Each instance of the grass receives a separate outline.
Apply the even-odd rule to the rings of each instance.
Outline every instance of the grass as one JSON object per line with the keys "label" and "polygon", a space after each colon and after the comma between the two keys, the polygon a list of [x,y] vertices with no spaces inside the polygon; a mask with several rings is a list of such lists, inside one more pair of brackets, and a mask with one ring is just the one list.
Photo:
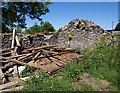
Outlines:
{"label": "grass", "polygon": [[[32,91],[36,90],[43,91],[73,91],[74,89],[72,85],[72,81],[73,82],[77,80],[78,80],[80,75],[85,72],[89,73],[90,75],[100,79],[104,79],[110,82],[112,87],[113,92],[114,91],[118,90],[118,86],[120,81],[119,82],[119,78],[118,73],[120,72],[119,69],[118,65],[120,61],[120,54],[118,50],[119,45],[109,45],[109,46],[101,42],[100,42],[93,48],[89,49],[85,49],[81,51],[84,56],[84,57],[80,62],[76,62],[74,61],[65,65],[64,69],[61,69],[57,74],[50,76],[47,73],[40,71],[40,73],[36,75],[32,76],[31,77],[26,83],[25,81],[24,91]],[[92,91],[93,89],[89,86],[85,85],[87,86],[82,86],[81,90],[84,91]]]}

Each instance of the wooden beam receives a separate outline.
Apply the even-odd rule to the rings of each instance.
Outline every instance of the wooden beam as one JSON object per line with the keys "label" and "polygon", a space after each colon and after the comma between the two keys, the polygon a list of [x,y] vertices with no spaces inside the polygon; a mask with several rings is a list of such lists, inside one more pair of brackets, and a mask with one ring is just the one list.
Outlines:
{"label": "wooden beam", "polygon": [[47,54],[58,54],[58,52],[50,51],[44,49],[40,49],[41,51]]}
{"label": "wooden beam", "polygon": [[33,66],[28,64],[24,62],[19,61],[14,59],[10,59],[5,57],[0,56],[1,59],[9,60],[9,61],[19,64],[30,67],[38,68],[40,67]]}
{"label": "wooden beam", "polygon": [[5,84],[0,85],[0,90],[6,89],[12,86],[17,85],[20,83],[20,80],[15,80],[17,81],[13,81]]}
{"label": "wooden beam", "polygon": [[15,48],[6,48],[1,50],[0,51],[1,52],[2,52],[5,51],[3,52],[13,50]]}
{"label": "wooden beam", "polygon": [[6,92],[15,91],[19,91],[23,89],[23,86],[19,86],[17,87],[8,89],[2,90],[0,90],[0,92]]}
{"label": "wooden beam", "polygon": [[34,57],[33,60],[37,58],[41,53],[42,52],[38,52]]}
{"label": "wooden beam", "polygon": [[2,56],[7,55],[13,53],[11,52],[8,52],[0,54],[0,56]]}
{"label": "wooden beam", "polygon": [[23,57],[18,58],[18,60],[21,60],[31,56],[40,51],[37,51],[33,53],[26,54],[26,56],[21,56]]}
{"label": "wooden beam", "polygon": [[26,49],[24,50],[30,51],[31,50],[35,50],[47,48],[55,47],[55,45],[51,45],[47,46],[43,46],[35,48],[32,48]]}

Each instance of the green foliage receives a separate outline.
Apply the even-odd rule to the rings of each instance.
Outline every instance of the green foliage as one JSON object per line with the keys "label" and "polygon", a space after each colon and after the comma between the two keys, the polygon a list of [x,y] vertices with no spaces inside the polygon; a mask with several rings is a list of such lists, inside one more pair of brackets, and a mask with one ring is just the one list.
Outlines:
{"label": "green foliage", "polygon": [[54,32],[55,30],[53,26],[51,26],[53,25],[48,22],[44,22],[46,23],[43,23],[42,27],[43,27],[44,32]]}
{"label": "green foliage", "polygon": [[64,90],[62,91],[68,90],[72,90],[71,87],[71,85],[68,80],[64,81],[62,78],[58,78],[53,76],[50,76],[46,73],[42,71],[38,74],[33,76],[27,81],[25,86],[24,89],[26,91],[35,91],[33,90],[42,91],[57,91]]}
{"label": "green foliage", "polygon": [[22,28],[25,28],[26,26],[26,22],[25,24],[26,19],[26,15],[27,16],[33,20],[34,19],[38,19],[39,21],[43,21],[42,20],[41,16],[44,15],[49,12],[48,5],[52,3],[44,2],[2,2],[2,20],[3,18],[2,23],[2,30],[3,32],[7,32],[11,31],[8,29],[14,27],[18,26]]}
{"label": "green foliage", "polygon": [[118,23],[115,28],[115,30],[120,31],[120,23]]}
{"label": "green foliage", "polygon": [[[77,62],[75,61],[71,62],[66,65],[65,65],[64,69],[61,69],[57,74],[50,76],[48,74],[41,72],[39,74],[35,75],[29,80],[27,81],[25,85],[24,90],[28,91],[31,90],[38,90],[45,91],[43,90],[50,91],[54,91],[52,90],[59,91],[57,90],[61,91],[74,90],[73,86],[72,85],[73,82],[79,80],[80,75],[85,72],[89,73],[90,75],[100,79],[104,79],[110,82],[112,87],[114,87],[116,88],[112,90],[117,90],[119,78],[118,76],[119,70],[118,63],[120,62],[119,57],[120,59],[120,55],[118,49],[119,46],[114,45],[112,46],[108,46],[105,44],[101,42],[100,42],[93,48],[82,50],[81,51],[84,56],[82,60],[79,61],[81,62]],[[84,84],[81,88],[82,91],[91,91],[93,90],[91,86],[85,85],[84,87]]]}
{"label": "green foliage", "polygon": [[12,38],[10,36],[9,40],[12,41]]}
{"label": "green foliage", "polygon": [[16,33],[22,33],[22,28],[21,27],[17,27],[16,29]]}
{"label": "green foliage", "polygon": [[30,33],[31,34],[36,33],[43,32],[43,27],[38,25],[36,22],[33,26],[26,30],[25,31],[26,33]]}
{"label": "green foliage", "polygon": [[72,39],[73,35],[72,34],[68,34],[68,38],[71,39]]}
{"label": "green foliage", "polygon": [[48,22],[46,22],[41,25],[39,25],[36,23],[31,27],[29,29],[25,30],[26,33],[30,33],[30,34],[44,32],[51,32],[55,31],[54,27],[52,26],[53,25]]}
{"label": "green foliage", "polygon": [[35,68],[31,67],[25,67],[25,69],[19,74],[24,75],[28,73],[31,73],[35,71]]}
{"label": "green foliage", "polygon": [[58,33],[60,31],[56,30],[55,29],[55,33]]}

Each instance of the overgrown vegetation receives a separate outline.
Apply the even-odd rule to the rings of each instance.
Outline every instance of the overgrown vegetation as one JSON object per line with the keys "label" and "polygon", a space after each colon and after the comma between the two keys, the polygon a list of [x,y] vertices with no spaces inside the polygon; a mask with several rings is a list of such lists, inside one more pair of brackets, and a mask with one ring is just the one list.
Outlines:
{"label": "overgrown vegetation", "polygon": [[35,33],[46,32],[44,33],[50,32],[54,32],[55,30],[51,23],[47,22],[43,22],[42,25],[39,25],[36,23],[31,27],[30,28],[25,30],[25,33],[34,34]]}
{"label": "overgrown vegetation", "polygon": [[[87,49],[81,50],[81,51],[84,56],[84,57],[81,61],[77,62],[74,61],[66,65],[65,65],[64,69],[61,69],[57,74],[50,76],[46,73],[41,71],[39,74],[33,76],[26,82],[23,90],[26,91],[32,91],[37,90],[44,91],[63,91],[74,90],[72,83],[77,80],[79,80],[80,75],[85,72],[89,73],[92,76],[101,79],[109,81],[111,83],[112,89],[112,90],[116,91],[117,89],[118,91],[119,79],[118,73],[120,72],[119,69],[118,65],[120,61],[119,58],[120,58],[120,54],[118,50],[118,47],[120,46],[113,44],[115,45],[106,45],[105,43],[101,42],[100,42],[93,48]],[[81,89],[78,90],[83,91],[91,91],[93,90],[91,86],[90,86],[85,85],[84,87],[83,85]],[[79,51],[78,49],[77,51]]]}

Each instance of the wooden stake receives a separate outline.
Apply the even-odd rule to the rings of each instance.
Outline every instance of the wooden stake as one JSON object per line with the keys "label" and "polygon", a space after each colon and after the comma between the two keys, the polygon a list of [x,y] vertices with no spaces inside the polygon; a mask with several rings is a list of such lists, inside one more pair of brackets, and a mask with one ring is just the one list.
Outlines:
{"label": "wooden stake", "polygon": [[18,36],[16,34],[16,38],[15,36],[17,46],[21,46],[19,40],[18,41]]}

